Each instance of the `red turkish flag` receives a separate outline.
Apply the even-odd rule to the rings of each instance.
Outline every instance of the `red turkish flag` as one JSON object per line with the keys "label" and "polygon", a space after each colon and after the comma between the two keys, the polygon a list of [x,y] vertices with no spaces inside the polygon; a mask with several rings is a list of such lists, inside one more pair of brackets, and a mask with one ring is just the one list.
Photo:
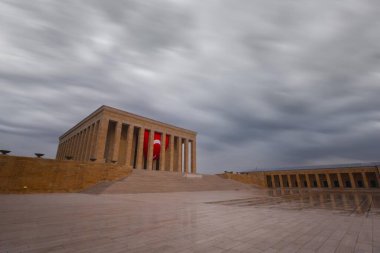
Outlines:
{"label": "red turkish flag", "polygon": [[[161,149],[161,133],[154,132],[153,147],[153,160],[157,160],[159,158]],[[143,152],[145,157],[147,157],[148,149],[149,137],[149,133],[151,133],[147,130],[145,130],[144,135],[144,141]],[[170,136],[166,135],[166,141],[165,150],[167,150],[169,145],[169,137]]]}

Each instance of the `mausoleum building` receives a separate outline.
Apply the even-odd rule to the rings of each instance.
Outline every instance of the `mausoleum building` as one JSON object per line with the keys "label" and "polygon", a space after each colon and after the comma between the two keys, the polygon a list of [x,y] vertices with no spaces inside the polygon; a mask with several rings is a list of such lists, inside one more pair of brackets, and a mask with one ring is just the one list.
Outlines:
{"label": "mausoleum building", "polygon": [[69,159],[86,162],[109,163],[115,163],[128,166],[138,169],[172,171],[187,173],[196,173],[196,132],[168,124],[103,105],[61,136],[59,138],[59,142],[56,159],[60,160]]}

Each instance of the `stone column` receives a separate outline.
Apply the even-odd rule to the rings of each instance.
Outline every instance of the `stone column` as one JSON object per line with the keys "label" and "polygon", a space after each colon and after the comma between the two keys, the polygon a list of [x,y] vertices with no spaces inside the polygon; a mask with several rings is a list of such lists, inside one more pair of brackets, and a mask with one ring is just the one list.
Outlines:
{"label": "stone column", "polygon": [[311,184],[309,176],[309,174],[305,174],[305,178],[307,183],[307,188],[311,188],[312,187]]}
{"label": "stone column", "polygon": [[96,149],[97,141],[98,137],[99,129],[100,122],[98,121],[97,120],[94,124],[94,130],[92,138],[91,144],[90,159],[96,159]]}
{"label": "stone column", "polygon": [[80,160],[81,162],[82,159],[85,143],[84,144],[85,140],[86,131],[84,128],[82,131],[81,129],[80,136],[79,146],[78,153],[78,160]]}
{"label": "stone column", "polygon": [[73,153],[73,160],[77,160],[78,158],[79,141],[79,134],[78,132],[75,136],[74,142]]}
{"label": "stone column", "polygon": [[114,145],[113,149],[112,158],[113,161],[118,161],[119,153],[120,143],[122,127],[122,122],[117,121],[116,123],[116,127],[115,132],[113,144]]}
{"label": "stone column", "polygon": [[56,158],[57,160],[61,160],[62,154],[64,150],[64,143],[63,141],[59,143],[58,146],[57,152],[56,154]]}
{"label": "stone column", "polygon": [[85,161],[87,159],[85,159],[87,151],[88,142],[89,130],[90,129],[88,126],[86,129],[85,127],[84,134],[83,143],[81,156],[81,160]]}
{"label": "stone column", "polygon": [[70,156],[71,155],[71,151],[70,150],[72,146],[71,145],[71,140],[72,142],[71,138],[68,138],[67,143],[66,149],[65,152],[63,159],[65,159],[66,156]]}
{"label": "stone column", "polygon": [[272,188],[276,188],[276,184],[275,179],[273,174],[271,174]]}
{"label": "stone column", "polygon": [[88,133],[86,139],[86,143],[85,152],[83,158],[83,160],[87,161],[88,159],[89,161],[89,155],[91,143],[92,131],[92,123],[87,129]]}
{"label": "stone column", "polygon": [[98,162],[105,162],[104,155],[106,142],[107,134],[108,130],[109,120],[108,118],[104,118],[100,121],[99,128],[97,135],[96,149],[95,157]]}
{"label": "stone column", "polygon": [[364,172],[361,173],[363,180],[364,186],[365,188],[369,188],[369,185],[368,180],[366,176],[366,173]]}
{"label": "stone column", "polygon": [[170,152],[169,165],[169,169],[172,173],[173,169],[174,159],[174,136],[171,132],[170,136],[169,145]]}
{"label": "stone column", "polygon": [[153,160],[153,147],[154,135],[154,131],[152,128],[149,133],[148,147],[147,158],[147,170],[152,170]]}
{"label": "stone column", "polygon": [[69,156],[73,157],[74,160],[75,153],[75,149],[76,135],[73,135],[71,138],[70,148],[70,152]]}
{"label": "stone column", "polygon": [[85,161],[88,161],[89,159],[91,148],[91,144],[93,132],[93,127],[94,127],[92,123],[88,128],[88,133],[87,138],[85,151],[84,158]]}
{"label": "stone column", "polygon": [[62,161],[64,159],[65,155],[67,152],[67,142],[68,144],[67,139],[65,142],[64,140],[63,147],[63,148],[60,158]]}
{"label": "stone column", "polygon": [[76,134],[75,135],[73,141],[73,145],[72,156],[73,158],[71,159],[75,160],[76,159],[77,151],[78,145],[77,147],[78,143],[78,137],[79,137],[78,133]]}
{"label": "stone column", "polygon": [[279,176],[280,187],[283,188],[284,188],[283,179],[281,174],[277,176]]}
{"label": "stone column", "polygon": [[58,160],[60,156],[62,148],[62,142],[60,142],[59,141],[57,150],[56,155],[56,159]]}
{"label": "stone column", "polygon": [[126,164],[127,166],[131,166],[132,156],[132,150],[133,138],[134,126],[130,124],[129,125],[127,129],[127,145],[125,157],[126,157]]}
{"label": "stone column", "polygon": [[141,127],[140,127],[139,131],[138,140],[138,144],[136,148],[137,148],[137,155],[136,168],[139,169],[143,169],[143,150],[144,136],[145,128]]}
{"label": "stone column", "polygon": [[59,142],[56,154],[56,160],[60,160],[64,149],[64,142],[62,141],[63,142]]}
{"label": "stone column", "polygon": [[299,188],[303,187],[301,186],[301,182],[299,174],[297,172],[296,177],[296,179],[298,187]]}
{"label": "stone column", "polygon": [[345,187],[341,176],[341,172],[340,174],[338,171],[337,176],[339,184],[340,189],[341,188],[344,188]]}
{"label": "stone column", "polygon": [[177,157],[178,171],[180,173],[182,173],[182,138],[180,137],[178,137]]}
{"label": "stone column", "polygon": [[350,180],[351,184],[351,188],[355,189],[356,188],[356,184],[352,173],[348,173],[349,175]]}
{"label": "stone column", "polygon": [[64,148],[64,144],[63,142],[58,145],[58,149],[56,155],[56,159],[59,160],[61,159]]}
{"label": "stone column", "polygon": [[166,134],[164,131],[161,135],[161,143],[160,156],[160,160],[159,158],[160,163],[159,167],[160,171],[164,171],[166,170],[165,166],[167,165],[165,164],[166,158],[166,149],[165,151],[166,143]]}
{"label": "stone column", "polygon": [[56,154],[56,158],[58,161],[61,153],[62,147],[62,145],[61,147],[62,143],[59,143],[58,146]]}
{"label": "stone column", "polygon": [[73,153],[72,149],[73,151],[73,137],[70,137],[68,141],[68,145],[67,154],[66,152],[64,159],[66,159],[65,157],[68,156],[73,156],[72,152]]}
{"label": "stone column", "polygon": [[291,179],[291,175],[289,174],[288,173],[287,177],[289,188],[293,188],[293,187]]}
{"label": "stone column", "polygon": [[73,160],[78,160],[79,158],[78,156],[79,152],[80,142],[81,132],[78,132],[75,137],[75,141],[74,152]]}
{"label": "stone column", "polygon": [[187,137],[184,141],[184,164],[185,162],[184,166],[185,174],[188,174],[189,170],[188,168],[189,162],[189,150],[188,145],[189,145]]}
{"label": "stone column", "polygon": [[84,130],[81,130],[80,136],[79,149],[78,156],[78,160],[82,161],[83,152],[84,152],[85,141],[86,129],[82,129]]}
{"label": "stone column", "polygon": [[65,156],[69,155],[70,141],[70,139],[67,139],[65,143],[65,149],[63,154],[62,159],[65,159]]}
{"label": "stone column", "polygon": [[86,160],[90,160],[92,151],[92,147],[94,144],[93,140],[94,140],[95,124],[96,123],[92,123],[90,127],[90,132],[88,144],[86,158]]}
{"label": "stone column", "polygon": [[377,185],[380,186],[380,167],[378,166],[374,166],[378,169],[377,170],[375,173],[376,178],[377,182]]}
{"label": "stone column", "polygon": [[195,137],[192,141],[191,150],[191,173],[196,174],[196,141]]}
{"label": "stone column", "polygon": [[328,188],[332,188],[332,184],[331,179],[329,174],[325,174],[328,184]]}
{"label": "stone column", "polygon": [[74,158],[72,158],[74,161],[76,152],[77,144],[76,146],[77,142],[78,134],[74,134],[72,143],[71,144],[71,156]]}
{"label": "stone column", "polygon": [[319,174],[315,174],[316,181],[317,183],[317,187],[320,188],[321,188],[321,183],[320,179]]}
{"label": "stone column", "polygon": [[90,138],[90,142],[88,154],[88,159],[89,161],[92,157],[93,159],[93,153],[96,139],[97,123],[98,122],[96,122],[92,124],[92,130]]}

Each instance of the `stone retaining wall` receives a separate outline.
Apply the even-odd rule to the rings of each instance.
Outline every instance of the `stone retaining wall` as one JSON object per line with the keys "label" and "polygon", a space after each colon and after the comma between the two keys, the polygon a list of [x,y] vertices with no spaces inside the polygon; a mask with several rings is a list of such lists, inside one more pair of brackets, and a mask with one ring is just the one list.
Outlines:
{"label": "stone retaining wall", "polygon": [[226,179],[232,179],[243,183],[257,185],[255,186],[262,187],[266,187],[265,178],[265,176],[263,172],[255,172],[257,173],[241,174],[230,173],[218,174],[218,176],[219,176]]}
{"label": "stone retaining wall", "polygon": [[60,161],[52,159],[48,159],[14,156],[4,155],[0,155],[0,193],[32,193],[55,192],[76,192],[103,181],[108,181],[117,180],[126,177],[131,173],[131,168],[114,164],[104,164],[90,162],[88,163],[73,161]]}

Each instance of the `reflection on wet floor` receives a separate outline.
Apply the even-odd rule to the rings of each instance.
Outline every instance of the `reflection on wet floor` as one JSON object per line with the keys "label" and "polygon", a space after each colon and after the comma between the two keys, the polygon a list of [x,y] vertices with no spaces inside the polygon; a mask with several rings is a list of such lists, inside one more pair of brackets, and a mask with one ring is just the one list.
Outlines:
{"label": "reflection on wet floor", "polygon": [[376,215],[380,215],[380,192],[325,192],[311,191],[311,192],[295,190],[268,190],[267,195],[253,197],[251,198],[227,200],[225,201],[207,202],[211,204],[219,204],[233,206],[244,206],[261,207],[293,210],[314,209],[322,209],[331,210],[335,213],[345,215],[366,215],[371,214]]}

